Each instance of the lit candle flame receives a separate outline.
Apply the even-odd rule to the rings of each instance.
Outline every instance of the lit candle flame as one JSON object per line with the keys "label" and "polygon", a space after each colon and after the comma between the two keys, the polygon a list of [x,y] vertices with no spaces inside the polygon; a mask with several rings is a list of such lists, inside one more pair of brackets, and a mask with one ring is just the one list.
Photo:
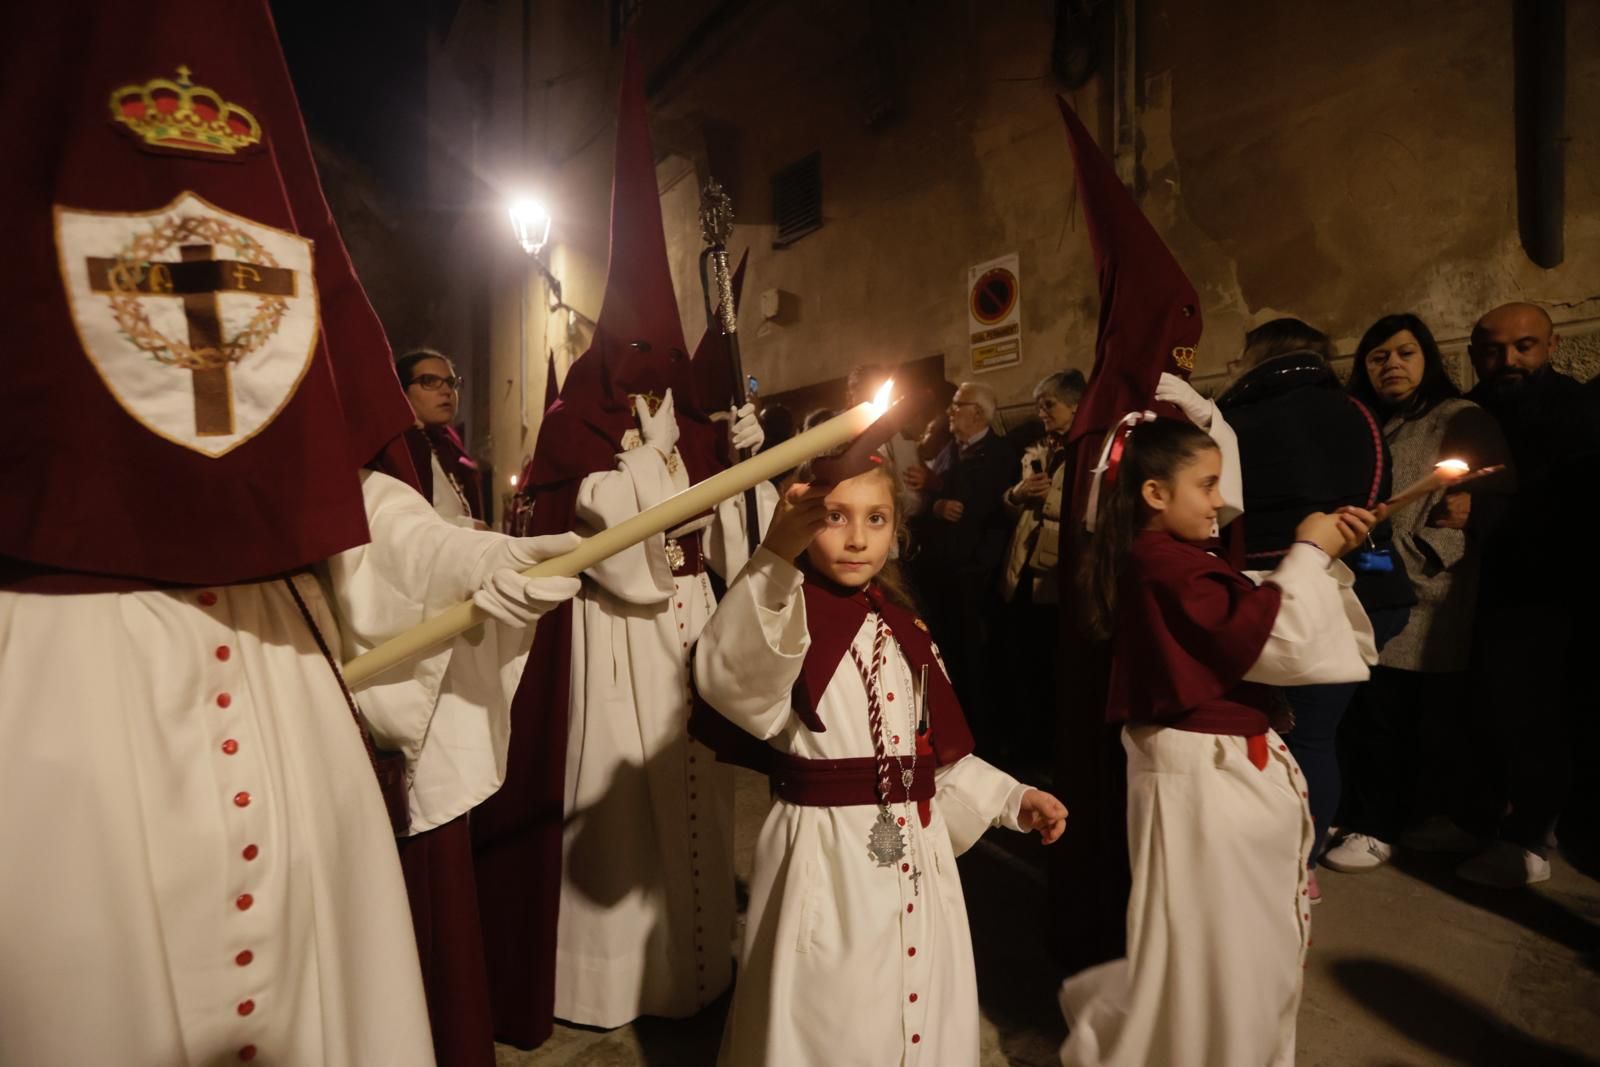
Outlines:
{"label": "lit candle flame", "polygon": [[871,403],[874,414],[881,417],[889,408],[893,392],[893,379],[888,379],[880,388],[875,395]]}
{"label": "lit candle flame", "polygon": [[1448,458],[1440,461],[1436,464],[1436,471],[1448,477],[1459,477],[1469,472],[1470,466],[1467,462],[1458,458]]}
{"label": "lit candle flame", "polygon": [[511,474],[509,477],[509,483],[514,489],[519,484],[519,478],[517,474]]}

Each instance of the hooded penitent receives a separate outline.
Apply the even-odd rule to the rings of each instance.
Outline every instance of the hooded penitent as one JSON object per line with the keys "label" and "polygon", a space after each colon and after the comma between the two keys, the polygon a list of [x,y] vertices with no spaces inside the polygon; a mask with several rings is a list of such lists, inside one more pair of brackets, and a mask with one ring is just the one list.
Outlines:
{"label": "hooded penitent", "polygon": [[[59,5],[34,9],[0,41],[0,88],[6,100],[30,100],[26,119],[12,128],[0,180],[7,206],[0,227],[15,264],[1,300],[12,343],[6,379],[20,402],[0,427],[0,586],[70,592],[269,581],[369,541],[359,471],[369,465],[416,484],[402,435],[415,419],[394,373],[389,343],[353,269],[323,193],[267,3],[256,0],[206,9],[172,3]],[[463,821],[400,842],[439,1060],[453,1067],[493,1063]]]}
{"label": "hooded penitent", "polygon": [[1074,815],[1061,842],[1052,852],[1051,871],[1059,947],[1074,968],[1121,956],[1127,891],[1127,864],[1123,809],[1123,761],[1117,729],[1105,725],[1106,662],[1075,625],[1079,599],[1076,581],[1084,545],[1083,518],[1094,464],[1105,436],[1127,412],[1154,408],[1158,413],[1183,418],[1180,411],[1152,399],[1163,371],[1187,378],[1192,372],[1202,324],[1197,291],[1075,112],[1062,100],[1060,106],[1075,167],[1077,200],[1085,218],[1095,265],[1100,302],[1093,370],[1067,440],[1067,513],[1063,520],[1061,552],[1062,653],[1068,676],[1076,679],[1072,695],[1063,697],[1058,745],[1060,796]]}
{"label": "hooded penitent", "polygon": [[[613,469],[637,428],[634,397],[657,401],[671,388],[680,434],[677,447],[694,482],[723,468],[716,443],[723,434],[697,407],[693,369],[685,346],[668,263],[641,70],[632,40],[627,43],[619,102],[606,289],[591,346],[571,365],[558,397],[547,409],[520,491],[529,506],[527,533],[542,534],[573,529],[579,486],[588,475]],[[556,934],[561,888],[563,802],[568,736],[573,609],[568,603],[542,620],[512,711],[512,741],[503,787],[472,815],[478,877],[497,1037],[530,1048],[549,1037],[554,1019]]]}

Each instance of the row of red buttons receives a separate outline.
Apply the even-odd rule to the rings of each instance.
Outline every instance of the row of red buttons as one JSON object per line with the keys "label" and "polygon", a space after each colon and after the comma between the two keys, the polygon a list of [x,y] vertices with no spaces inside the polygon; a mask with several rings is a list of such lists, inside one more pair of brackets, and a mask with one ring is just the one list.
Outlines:
{"label": "row of red buttons", "polygon": [[[246,1044],[237,1051],[237,1058],[244,1062],[252,1061],[259,1055],[255,1044]],[[241,1018],[253,1014],[256,1006],[253,999],[247,998],[236,1004],[236,1012]],[[254,896],[247,892],[238,895],[234,903],[240,912],[248,911],[254,904]],[[253,950],[245,949],[235,954],[234,961],[238,967],[250,966],[254,959]],[[200,593],[196,599],[204,608],[217,605],[218,597],[214,592],[207,590]],[[222,753],[228,756],[237,755],[240,746],[235,738],[227,738],[220,745]],[[232,798],[235,807],[244,808],[251,804],[252,798],[248,791],[240,790]],[[217,662],[229,662],[232,649],[227,645],[219,645],[213,650]],[[230,693],[221,690],[215,698],[216,707],[226,710],[231,706],[232,700]],[[252,842],[241,851],[244,862],[252,862],[259,854],[259,847]]]}
{"label": "row of red buttons", "polygon": [[[698,864],[698,832],[691,829],[692,892],[695,904],[696,920],[694,945],[697,959],[697,986],[699,1004],[703,1006],[707,1001],[705,949],[703,938],[704,930],[702,921],[703,907],[700,898],[700,874]],[[688,799],[691,804],[697,800],[695,757],[691,751],[687,758],[689,769],[687,773]],[[691,706],[693,701],[692,682],[686,682],[685,699]],[[682,596],[682,584],[686,581],[694,581],[698,578],[679,578],[674,581],[678,592]],[[686,617],[679,616],[678,628],[682,631],[686,629]],[[681,612],[684,608],[684,600],[675,600],[675,609]],[[686,653],[689,648],[689,643],[686,639],[681,646]],[[696,814],[691,811],[688,816],[691,822],[696,821]]]}

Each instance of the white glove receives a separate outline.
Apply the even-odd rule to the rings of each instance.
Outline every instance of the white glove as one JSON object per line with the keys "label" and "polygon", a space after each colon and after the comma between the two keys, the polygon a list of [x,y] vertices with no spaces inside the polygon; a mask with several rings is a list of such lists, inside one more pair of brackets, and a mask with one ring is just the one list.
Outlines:
{"label": "white glove", "polygon": [[516,570],[505,568],[493,572],[472,598],[474,604],[497,620],[512,627],[521,628],[535,624],[542,615],[576,595],[581,587],[580,579],[568,577],[527,578]]}
{"label": "white glove", "polygon": [[670,387],[664,395],[655,414],[650,413],[647,401],[642,397],[636,398],[635,409],[643,442],[655,448],[664,456],[671,456],[680,435]]}
{"label": "white glove", "polygon": [[1209,430],[1212,418],[1213,405],[1184,380],[1170,373],[1162,372],[1155,393],[1155,400],[1170,402],[1180,408],[1199,429]]}
{"label": "white glove", "polygon": [[741,407],[733,408],[730,427],[730,440],[735,451],[749,450],[753,453],[759,451],[764,441],[764,430],[756,416],[754,404],[748,402]]}
{"label": "white glove", "polygon": [[475,604],[496,619],[514,627],[527,627],[552,608],[576,595],[581,587],[580,579],[567,577],[525,578],[518,570],[570,551],[583,541],[576,533],[567,533],[535,537],[509,538],[504,543],[510,565],[493,571],[472,598]]}

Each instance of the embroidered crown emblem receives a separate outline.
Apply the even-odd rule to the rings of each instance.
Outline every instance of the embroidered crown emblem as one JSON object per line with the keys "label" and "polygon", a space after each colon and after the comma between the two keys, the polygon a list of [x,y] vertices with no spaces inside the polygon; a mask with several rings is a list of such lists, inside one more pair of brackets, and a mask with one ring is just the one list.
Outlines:
{"label": "embroidered crown emblem", "polygon": [[1175,346],[1171,353],[1173,361],[1178,368],[1188,371],[1193,371],[1196,363],[1196,348],[1187,346]]}
{"label": "embroidered crown emblem", "polygon": [[109,101],[112,118],[152,148],[187,150],[219,155],[234,155],[261,142],[261,129],[255,117],[246,109],[224,100],[214,89],[192,83],[188,66],[177,67],[177,80],[154,78],[141,85],[128,85],[114,90]]}

